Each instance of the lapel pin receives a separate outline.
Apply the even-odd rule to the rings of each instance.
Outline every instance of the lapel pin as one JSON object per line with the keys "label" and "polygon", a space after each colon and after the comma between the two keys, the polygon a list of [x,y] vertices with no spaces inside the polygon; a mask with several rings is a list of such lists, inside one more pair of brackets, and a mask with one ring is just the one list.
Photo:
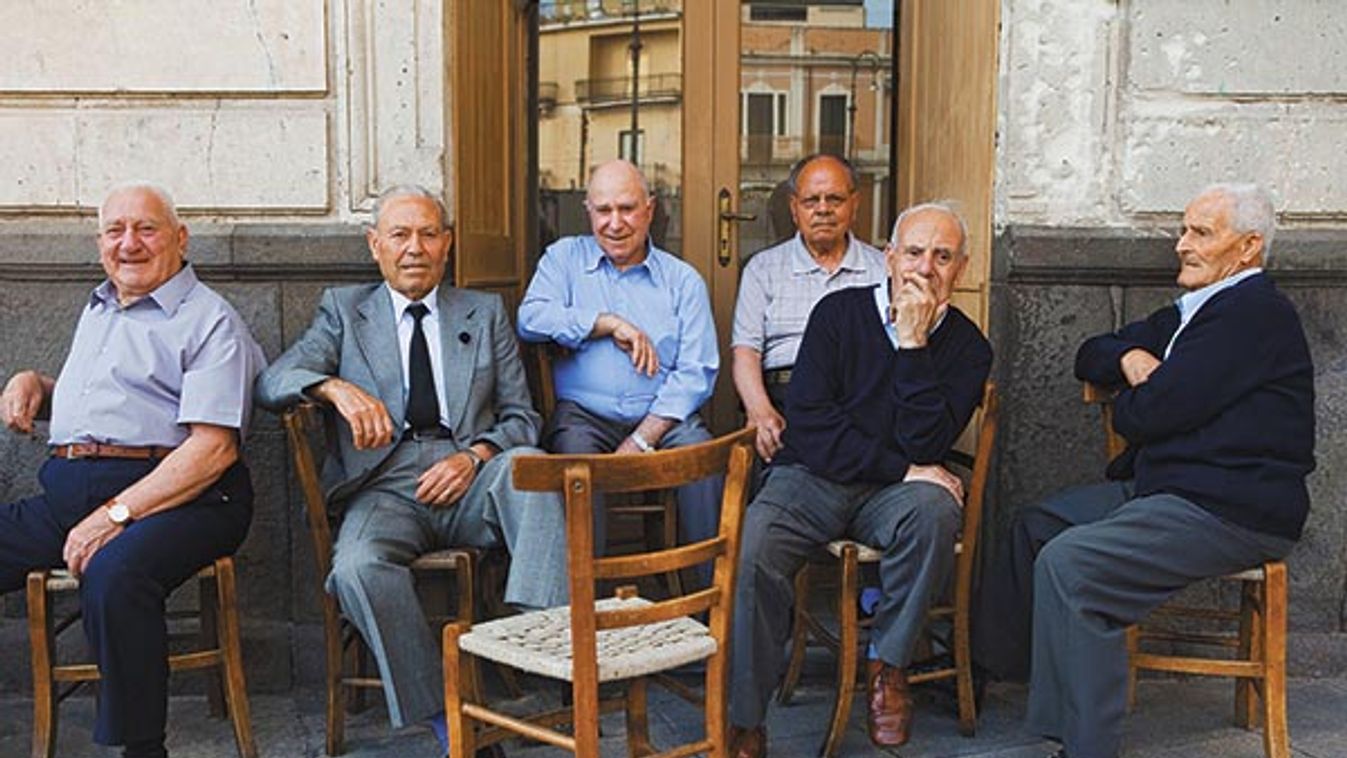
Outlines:
{"label": "lapel pin", "polygon": [[471,336],[466,332],[460,332],[458,335],[458,339],[461,343],[466,345],[471,342]]}

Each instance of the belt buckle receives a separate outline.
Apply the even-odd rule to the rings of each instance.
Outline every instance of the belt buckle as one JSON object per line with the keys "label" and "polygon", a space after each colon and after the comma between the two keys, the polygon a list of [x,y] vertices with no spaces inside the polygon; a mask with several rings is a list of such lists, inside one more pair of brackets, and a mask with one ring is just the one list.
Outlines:
{"label": "belt buckle", "polygon": [[409,438],[413,441],[418,442],[425,442],[446,439],[448,436],[443,430],[438,428],[434,429],[420,430],[409,428],[404,434],[404,439]]}

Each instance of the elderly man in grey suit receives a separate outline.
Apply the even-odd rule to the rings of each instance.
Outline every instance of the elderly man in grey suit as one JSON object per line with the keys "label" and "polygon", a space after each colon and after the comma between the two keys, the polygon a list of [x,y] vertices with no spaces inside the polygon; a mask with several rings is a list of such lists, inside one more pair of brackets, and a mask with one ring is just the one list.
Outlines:
{"label": "elderly man in grey suit", "polygon": [[261,405],[275,410],[309,399],[333,406],[339,448],[323,468],[329,501],[345,508],[327,584],[376,656],[393,727],[425,721],[445,746],[441,666],[438,644],[419,610],[408,565],[420,554],[448,546],[506,547],[513,557],[504,600],[519,607],[550,607],[567,602],[564,510],[557,494],[515,492],[510,480],[511,458],[520,452],[534,452],[541,421],[532,407],[514,335],[499,296],[441,285],[453,237],[442,201],[422,187],[400,186],[385,191],[377,201],[367,241],[386,281],[327,290],[310,329],[258,378],[256,392]]}

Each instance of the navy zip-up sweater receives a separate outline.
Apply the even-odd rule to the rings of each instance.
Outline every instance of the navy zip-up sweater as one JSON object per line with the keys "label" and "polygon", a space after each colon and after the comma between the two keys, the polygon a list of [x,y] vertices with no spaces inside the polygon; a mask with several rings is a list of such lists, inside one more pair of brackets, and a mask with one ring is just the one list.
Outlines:
{"label": "navy zip-up sweater", "polygon": [[991,347],[973,322],[952,305],[924,348],[895,350],[885,330],[874,301],[875,286],[841,289],[821,299],[809,317],[788,390],[784,445],[773,463],[800,463],[815,474],[836,483],[890,484],[902,480],[911,464],[942,463],[979,403],[992,359]]}
{"label": "navy zip-up sweater", "polygon": [[1114,428],[1128,440],[1132,466],[1110,466],[1110,473],[1134,474],[1137,497],[1161,492],[1181,496],[1229,522],[1264,533],[1298,540],[1310,506],[1304,477],[1316,466],[1313,453],[1315,432],[1313,369],[1302,327],[1294,307],[1265,274],[1257,274],[1211,297],[1178,336],[1168,358],[1141,385],[1128,389],[1119,363],[1123,354],[1137,347],[1161,358],[1180,321],[1177,306],[1167,307],[1115,333],[1087,339],[1076,354],[1077,378],[1122,389],[1114,403]]}

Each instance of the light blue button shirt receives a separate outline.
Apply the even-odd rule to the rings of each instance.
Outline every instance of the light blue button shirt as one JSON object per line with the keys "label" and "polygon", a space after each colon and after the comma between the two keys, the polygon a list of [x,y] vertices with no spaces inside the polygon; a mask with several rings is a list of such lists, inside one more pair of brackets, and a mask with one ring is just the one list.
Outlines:
{"label": "light blue button shirt", "polygon": [[142,446],[177,446],[189,436],[189,423],[206,423],[237,429],[245,435],[251,412],[253,380],[265,364],[265,356],[239,315],[228,302],[198,280],[189,264],[151,293],[123,309],[109,280],[94,289],[79,321],[67,360],[56,382],[52,401],[51,444],[86,442]]}
{"label": "light blue button shirt", "polygon": [[1168,358],[1178,337],[1183,331],[1201,307],[1216,294],[1235,285],[1247,278],[1263,271],[1262,267],[1256,267],[1239,272],[1219,281],[1186,293],[1176,300],[1176,305],[1180,313],[1180,322],[1165,350],[1163,360]]}
{"label": "light blue button shirt", "polygon": [[[646,260],[621,272],[612,264],[591,235],[558,239],[544,254],[519,310],[518,335],[528,342],[554,341],[573,352],[553,363],[555,394],[607,419],[634,423],[649,414],[682,421],[698,409],[711,395],[719,363],[717,340],[707,289],[699,274],[688,264],[650,244]],[[653,378],[637,373],[630,358],[611,338],[587,339],[601,313],[614,313],[646,333],[655,347],[661,367]]]}

